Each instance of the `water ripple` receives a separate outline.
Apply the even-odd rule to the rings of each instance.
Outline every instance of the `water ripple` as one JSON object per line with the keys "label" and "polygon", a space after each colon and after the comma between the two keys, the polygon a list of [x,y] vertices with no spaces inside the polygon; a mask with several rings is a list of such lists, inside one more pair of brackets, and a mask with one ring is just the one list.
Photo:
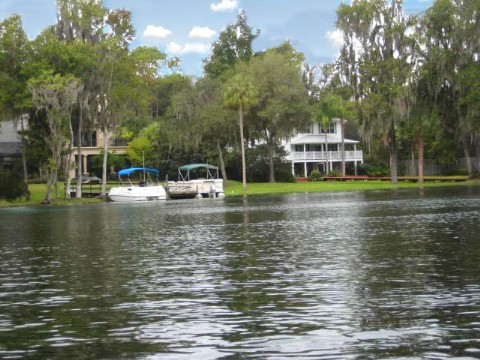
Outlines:
{"label": "water ripple", "polygon": [[294,195],[213,201],[169,202],[160,206],[153,204],[113,206],[109,204],[56,211],[0,211],[0,358],[24,359],[49,358],[224,359],[244,358],[255,359],[415,359],[480,358],[480,262],[479,230],[480,196],[478,189],[444,191],[409,191]]}

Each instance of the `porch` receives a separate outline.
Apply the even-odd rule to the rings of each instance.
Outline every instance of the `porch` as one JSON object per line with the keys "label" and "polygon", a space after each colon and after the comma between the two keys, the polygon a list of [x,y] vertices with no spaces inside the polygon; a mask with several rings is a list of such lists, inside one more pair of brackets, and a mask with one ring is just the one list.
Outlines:
{"label": "porch", "polygon": [[[342,161],[342,151],[295,151],[290,154],[292,154],[292,160],[297,162],[300,161]],[[352,151],[345,151],[345,161],[363,161],[363,150],[354,150]]]}
{"label": "porch", "polygon": [[[294,151],[291,153],[292,169],[293,176],[303,176],[308,177],[312,170],[317,170],[322,174],[326,174],[335,169],[341,172],[342,152],[340,151]],[[357,169],[359,165],[363,163],[363,150],[348,150],[344,152],[344,158],[346,165],[350,167],[350,172],[357,176]]]}

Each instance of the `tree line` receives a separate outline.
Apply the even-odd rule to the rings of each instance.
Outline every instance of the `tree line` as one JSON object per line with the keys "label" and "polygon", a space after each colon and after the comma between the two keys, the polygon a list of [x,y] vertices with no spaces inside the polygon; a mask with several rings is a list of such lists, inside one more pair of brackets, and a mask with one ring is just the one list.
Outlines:
{"label": "tree line", "polygon": [[[103,156],[99,160],[102,171],[102,196],[106,195],[106,183],[110,167],[141,164],[141,153],[149,166],[158,167],[168,174],[185,162],[202,161],[219,164],[224,178],[241,178],[246,190],[247,180],[292,181],[291,167],[283,162],[284,151],[281,145],[294,131],[308,128],[313,120],[325,126],[334,118],[340,118],[342,127],[361,137],[368,163],[388,163],[393,182],[398,178],[398,158],[418,157],[418,176],[423,179],[423,157],[435,158],[445,164],[453,163],[461,154],[469,160],[480,158],[479,118],[480,90],[479,18],[480,4],[473,0],[438,0],[422,14],[404,15],[401,0],[356,0],[338,7],[336,27],[343,33],[343,44],[338,57],[330,64],[320,66],[305,64],[304,56],[288,42],[255,54],[251,45],[261,33],[248,24],[246,12],[239,12],[235,23],[227,26],[213,45],[211,54],[204,60],[204,75],[198,79],[182,75],[179,59],[171,58],[154,47],[129,48],[135,34],[129,10],[107,9],[101,0],[57,0],[57,23],[43,30],[33,41],[27,39],[19,15],[13,15],[0,22],[0,112],[3,119],[29,119],[22,133],[24,194],[28,196],[28,170],[34,165],[47,179],[46,203],[58,192],[57,184],[60,178],[70,189],[72,157],[82,153],[82,140],[98,128],[104,133]],[[109,152],[108,139],[112,135],[128,142],[128,156],[123,158]],[[77,180],[83,176],[82,164],[80,160],[75,168]],[[479,171],[470,160],[467,165],[469,176]],[[81,197],[81,181],[76,181],[76,196]],[[347,171],[342,160],[342,174]]]}

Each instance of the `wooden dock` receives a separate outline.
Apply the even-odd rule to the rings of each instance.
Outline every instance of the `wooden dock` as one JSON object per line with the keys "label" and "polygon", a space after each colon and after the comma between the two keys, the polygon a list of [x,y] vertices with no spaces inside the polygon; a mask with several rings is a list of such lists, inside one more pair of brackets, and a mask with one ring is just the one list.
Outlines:
{"label": "wooden dock", "polygon": [[[355,176],[342,176],[338,177],[328,176],[322,177],[323,181],[391,181],[391,177],[370,177],[366,175],[359,175]],[[424,176],[424,182],[463,182],[468,180],[468,177],[452,177],[444,176],[446,177],[438,176]],[[418,177],[414,177],[400,176],[397,181],[414,182],[418,182]]]}

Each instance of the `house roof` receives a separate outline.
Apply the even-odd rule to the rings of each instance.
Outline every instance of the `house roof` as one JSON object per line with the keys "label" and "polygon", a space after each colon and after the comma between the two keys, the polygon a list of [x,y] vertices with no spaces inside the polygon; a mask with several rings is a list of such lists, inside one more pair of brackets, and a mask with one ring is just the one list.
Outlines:
{"label": "house roof", "polygon": [[[291,145],[312,144],[325,144],[325,134],[300,134],[291,140]],[[327,144],[342,144],[341,137],[331,134],[327,134]],[[355,144],[359,143],[359,141],[344,138],[344,144]]]}

